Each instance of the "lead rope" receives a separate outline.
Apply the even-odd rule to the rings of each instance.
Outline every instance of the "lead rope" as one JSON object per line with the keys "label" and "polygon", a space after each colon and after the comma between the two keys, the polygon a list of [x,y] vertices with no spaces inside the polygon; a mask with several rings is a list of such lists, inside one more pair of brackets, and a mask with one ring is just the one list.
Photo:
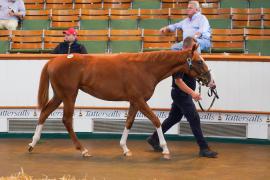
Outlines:
{"label": "lead rope", "polygon": [[[208,93],[207,93],[209,97],[212,97],[214,95],[213,99],[208,109],[206,110],[203,108],[200,102],[199,100],[198,102],[199,106],[203,112],[208,111],[211,109],[216,99],[219,99],[219,96],[218,96],[216,88],[215,89],[213,88],[209,88],[208,91]],[[198,81],[197,81],[199,85],[199,92],[201,95],[201,86],[202,86],[200,82]]]}

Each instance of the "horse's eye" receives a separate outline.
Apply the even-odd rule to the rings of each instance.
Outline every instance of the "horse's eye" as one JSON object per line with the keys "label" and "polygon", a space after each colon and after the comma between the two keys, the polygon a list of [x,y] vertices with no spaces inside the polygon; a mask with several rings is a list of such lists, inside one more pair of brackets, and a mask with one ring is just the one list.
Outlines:
{"label": "horse's eye", "polygon": [[200,60],[199,59],[198,64],[202,64],[203,62],[204,61]]}

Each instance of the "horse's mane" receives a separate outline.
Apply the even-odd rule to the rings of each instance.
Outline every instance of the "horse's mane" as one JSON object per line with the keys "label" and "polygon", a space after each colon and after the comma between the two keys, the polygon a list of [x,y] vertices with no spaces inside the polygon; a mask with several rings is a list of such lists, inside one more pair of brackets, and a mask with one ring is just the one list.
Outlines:
{"label": "horse's mane", "polygon": [[189,50],[177,51],[165,50],[167,51],[158,51],[146,52],[132,53],[128,53],[110,54],[99,54],[94,56],[110,57],[118,59],[121,59],[132,62],[149,62],[162,61],[165,59],[173,58],[175,56],[179,57],[180,56],[183,54],[184,54]]}
{"label": "horse's mane", "polygon": [[140,57],[133,60],[137,61],[135,60],[141,61],[145,61],[149,62],[154,61],[158,61],[163,60],[167,58],[176,56],[179,57],[182,53],[183,55],[186,51],[187,50],[183,51],[174,51],[169,50],[165,51],[155,51],[149,52],[137,53],[137,56]]}
{"label": "horse's mane", "polygon": [[[89,54],[85,55],[79,54],[75,54],[76,58],[81,59],[87,60],[88,61],[94,59],[92,58],[113,59],[123,61],[131,62],[136,63],[146,63],[165,62],[164,60],[168,61],[171,60],[180,59],[181,55],[182,55],[186,54],[188,50],[176,51],[166,50],[164,51],[155,51],[147,52],[131,53],[127,53],[107,54]],[[85,56],[87,56],[87,58],[82,58]]]}

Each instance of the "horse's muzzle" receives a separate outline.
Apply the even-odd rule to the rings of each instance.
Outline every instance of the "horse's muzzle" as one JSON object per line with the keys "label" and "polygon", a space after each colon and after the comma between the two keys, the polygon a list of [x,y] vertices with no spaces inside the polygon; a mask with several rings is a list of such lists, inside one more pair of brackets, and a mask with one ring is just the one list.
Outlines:
{"label": "horse's muzzle", "polygon": [[198,82],[200,82],[203,86],[207,86],[208,87],[213,86],[214,82],[213,84],[213,80],[212,77],[209,71],[206,72],[201,74],[197,77]]}
{"label": "horse's muzzle", "polygon": [[216,88],[216,85],[214,80],[211,75],[211,80],[210,81],[207,85],[207,87],[211,87],[209,88],[214,89]]}

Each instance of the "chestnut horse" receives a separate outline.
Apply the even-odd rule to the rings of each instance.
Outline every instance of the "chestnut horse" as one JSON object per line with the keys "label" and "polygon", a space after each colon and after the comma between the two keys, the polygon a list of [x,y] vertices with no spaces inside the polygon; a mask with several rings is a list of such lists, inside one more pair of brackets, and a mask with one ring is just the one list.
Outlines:
{"label": "chestnut horse", "polygon": [[[90,55],[86,56],[77,54],[59,56],[49,61],[44,67],[41,74],[38,95],[38,104],[41,112],[34,136],[32,141],[29,145],[29,151],[32,151],[37,142],[39,141],[43,125],[48,116],[63,102],[63,122],[76,148],[81,151],[83,156],[90,156],[87,149],[84,148],[79,141],[73,129],[73,121],[74,105],[79,89],[91,95],[104,100],[115,101],[129,101],[130,105],[125,127],[120,141],[120,145],[124,151],[124,155],[130,156],[131,152],[127,147],[126,143],[129,131],[132,126],[136,114],[139,110],[149,119],[150,119],[157,130],[160,144],[163,149],[162,155],[166,158],[170,158],[169,151],[161,129],[161,124],[158,118],[146,103],[152,96],[156,86],[160,81],[170,76],[174,73],[180,71],[188,74],[193,77],[198,77],[205,85],[211,82],[211,76],[207,66],[202,58],[196,50],[198,46],[194,45],[192,50],[178,51],[163,51],[140,53],[129,53],[106,55]],[[50,82],[54,93],[53,97],[48,102],[48,96],[49,82]]]}

